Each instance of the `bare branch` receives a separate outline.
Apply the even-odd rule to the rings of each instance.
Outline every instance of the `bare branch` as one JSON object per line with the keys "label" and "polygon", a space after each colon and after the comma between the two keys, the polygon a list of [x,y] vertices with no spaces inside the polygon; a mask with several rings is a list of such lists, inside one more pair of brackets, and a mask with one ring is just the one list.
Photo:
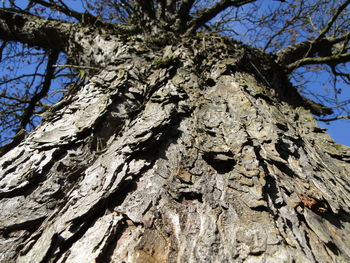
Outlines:
{"label": "bare branch", "polygon": [[178,16],[181,17],[187,17],[189,15],[191,8],[192,8],[195,1],[196,0],[182,0],[181,3],[178,13]]}
{"label": "bare branch", "polygon": [[343,54],[338,54],[330,56],[324,57],[309,57],[303,58],[293,63],[288,65],[287,68],[291,71],[292,71],[297,68],[305,65],[316,64],[335,64],[344,63],[350,61],[350,53],[347,53]]}
{"label": "bare branch", "polygon": [[8,42],[4,41],[1,43],[0,50],[0,63],[2,61],[2,57],[3,51],[5,48],[7,43]]}
{"label": "bare branch", "polygon": [[74,17],[77,21],[86,23],[87,24],[94,24],[97,19],[97,18],[89,13],[81,13],[73,10],[67,7],[67,5],[62,1],[58,1],[62,4],[60,5],[56,4],[58,3],[52,2],[53,1],[48,2],[41,0],[32,0],[31,3],[36,3],[48,8],[61,12],[70,17]]}
{"label": "bare branch", "polygon": [[[22,78],[32,77],[36,76],[40,76],[42,77],[43,75],[36,72],[32,74],[23,74],[19,76],[9,79],[7,79],[3,81],[0,82],[0,85],[3,85],[10,82],[18,80]],[[0,95],[0,97],[3,97],[3,95]]]}
{"label": "bare branch", "polygon": [[76,65],[67,64],[63,65],[51,65],[54,67],[65,68],[69,68],[84,69],[96,70],[100,70],[100,68],[87,66]]}
{"label": "bare branch", "polygon": [[186,28],[186,26],[190,18],[190,11],[194,4],[195,0],[182,0],[181,3],[181,5],[177,14],[177,15],[180,20],[179,30],[181,31]]}
{"label": "bare branch", "polygon": [[295,23],[296,23],[297,20],[300,19],[301,14],[302,10],[302,6],[303,2],[301,2],[300,5],[300,7],[297,13],[292,19],[288,19],[286,20],[284,25],[272,35],[268,41],[265,45],[263,49],[265,52],[267,49],[275,38],[280,35],[289,28],[289,26]]}
{"label": "bare branch", "polygon": [[25,138],[26,132],[24,129],[20,129],[17,133],[13,138],[11,142],[3,146],[0,146],[0,157],[7,153],[10,150],[16,146]]}
{"label": "bare branch", "polygon": [[0,9],[0,39],[7,41],[15,41],[30,45],[28,46],[40,47],[44,49],[52,49],[64,51],[68,42],[70,32],[69,31],[74,24],[72,23],[40,18],[32,15],[20,14],[8,9]]}
{"label": "bare branch", "polygon": [[230,7],[239,7],[249,3],[255,2],[257,0],[222,0],[211,7],[210,7],[201,11],[198,17],[192,19],[190,23],[191,25],[187,31],[186,33],[189,34],[193,33],[199,28],[212,19],[221,12]]}
{"label": "bare branch", "polygon": [[343,115],[341,116],[337,116],[333,118],[323,119],[325,118],[317,118],[318,121],[327,122],[329,122],[342,119],[346,119],[350,120],[350,116]]}
{"label": "bare branch", "polygon": [[342,63],[350,61],[348,54],[345,47],[341,50],[336,52],[332,50],[337,44],[342,42],[347,43],[350,37],[350,33],[349,33],[337,38],[326,38],[318,39],[317,41],[313,40],[309,40],[297,43],[289,46],[277,52],[277,62],[287,67],[288,69],[293,70],[298,67],[310,64],[315,64]]}
{"label": "bare branch", "polygon": [[[326,36],[331,30],[335,32],[339,30],[339,28],[334,28],[335,23],[339,19],[341,14],[350,4],[350,0],[347,0],[340,4],[326,25],[317,36],[312,39],[300,42],[289,46],[277,52],[278,59],[276,60],[290,71],[302,66],[313,64],[327,64],[333,67],[338,64],[350,61],[349,54],[346,47],[350,37],[350,32],[345,33],[341,36],[335,37],[337,35],[326,37]],[[343,45],[339,50],[339,43]]]}
{"label": "bare branch", "polygon": [[49,55],[46,69],[46,73],[42,86],[41,90],[32,97],[28,106],[23,113],[21,117],[20,128],[21,130],[21,128],[25,129],[26,125],[28,124],[37,104],[42,98],[46,96],[50,88],[52,79],[54,75],[55,70],[53,66],[57,61],[58,59],[59,52],[55,51],[51,51]]}
{"label": "bare branch", "polygon": [[147,14],[147,16],[153,19],[155,18],[155,15],[154,10],[155,12],[153,5],[153,0],[136,0],[136,1],[138,5],[145,14]]}
{"label": "bare branch", "polygon": [[340,5],[332,17],[329,21],[327,25],[320,33],[315,39],[314,42],[316,42],[324,37],[331,29],[333,25],[339,16],[345,9],[350,3],[350,0],[346,0],[342,5]]}
{"label": "bare branch", "polygon": [[340,72],[335,69],[334,68],[333,73],[336,77],[337,76],[341,77],[343,80],[343,81],[349,85],[350,85],[350,73],[348,73]]}
{"label": "bare branch", "polygon": [[126,10],[129,15],[131,15],[131,13],[135,11],[133,6],[131,5],[130,4],[128,0],[120,0],[121,4],[125,10]]}

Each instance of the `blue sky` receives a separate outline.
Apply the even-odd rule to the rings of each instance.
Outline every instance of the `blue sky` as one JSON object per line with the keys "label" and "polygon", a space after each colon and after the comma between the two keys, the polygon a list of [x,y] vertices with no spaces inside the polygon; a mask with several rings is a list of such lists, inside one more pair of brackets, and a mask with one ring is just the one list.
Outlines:
{"label": "blue sky", "polygon": [[350,146],[350,133],[349,135],[350,129],[350,121],[348,120],[338,120],[332,122],[328,125],[322,122],[318,123],[321,128],[326,128],[328,133],[329,133],[334,140],[338,143]]}

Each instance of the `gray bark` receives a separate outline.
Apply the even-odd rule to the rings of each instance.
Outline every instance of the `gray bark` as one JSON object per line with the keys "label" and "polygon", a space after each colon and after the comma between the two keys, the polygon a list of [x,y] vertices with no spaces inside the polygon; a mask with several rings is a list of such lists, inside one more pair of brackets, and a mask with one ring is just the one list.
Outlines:
{"label": "gray bark", "polygon": [[303,108],[299,96],[270,56],[218,37],[203,35],[194,39],[185,39],[177,44],[157,48],[137,37],[121,40],[86,35],[81,43],[94,43],[84,59],[83,52],[78,60],[104,61],[103,68],[75,93],[67,96],[61,107],[55,107],[45,121],[23,141],[0,159],[0,262],[312,262],[350,262],[350,232],[349,197],[350,149],[336,144],[317,125],[309,111]]}

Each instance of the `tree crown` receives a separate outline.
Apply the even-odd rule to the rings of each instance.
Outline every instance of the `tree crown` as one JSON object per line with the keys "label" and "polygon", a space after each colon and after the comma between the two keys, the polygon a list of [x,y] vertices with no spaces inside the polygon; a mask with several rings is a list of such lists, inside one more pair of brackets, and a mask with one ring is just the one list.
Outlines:
{"label": "tree crown", "polygon": [[[349,117],[348,100],[340,97],[343,87],[350,84],[349,65],[350,56],[349,45],[350,32],[349,1],[311,1],[299,0],[295,1],[223,0],[202,1],[198,0],[108,0],[82,1],[82,11],[77,11],[63,0],[32,0],[27,2],[11,0],[3,2],[3,6],[0,10],[1,65],[7,70],[0,80],[1,88],[0,103],[1,109],[0,116],[2,121],[1,132],[11,130],[15,133],[22,129],[32,129],[38,122],[38,116],[48,110],[49,104],[57,101],[59,96],[47,97],[54,83],[58,81],[64,86],[75,87],[85,83],[87,75],[91,75],[104,65],[111,53],[104,50],[101,55],[90,59],[77,54],[86,52],[90,48],[88,43],[82,44],[81,40],[87,35],[95,36],[95,39],[120,37],[128,40],[130,45],[132,36],[143,36],[148,46],[154,46],[175,43],[185,37],[190,37],[202,30],[213,32],[240,40],[246,44],[260,48],[263,52],[270,52],[277,64],[292,78],[302,94],[314,98],[327,107],[322,110],[320,119],[326,121]],[[317,92],[304,88],[311,74],[318,74],[322,72],[328,74],[326,91]],[[23,66],[23,62],[30,64],[38,63],[35,70],[28,75],[18,68]],[[12,137],[7,133],[2,142]],[[322,108],[319,104],[312,104]]]}

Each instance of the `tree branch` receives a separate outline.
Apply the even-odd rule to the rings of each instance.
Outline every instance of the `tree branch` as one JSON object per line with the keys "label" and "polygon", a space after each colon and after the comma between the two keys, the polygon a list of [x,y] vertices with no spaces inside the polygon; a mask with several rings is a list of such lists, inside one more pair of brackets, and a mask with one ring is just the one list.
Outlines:
{"label": "tree branch", "polygon": [[177,15],[180,20],[179,31],[181,31],[185,29],[188,22],[190,18],[190,11],[194,4],[195,0],[182,0],[181,3],[179,10],[177,14]]}
{"label": "tree branch", "polygon": [[303,97],[302,100],[302,106],[307,109],[309,109],[311,113],[318,116],[325,115],[329,115],[333,114],[333,112],[332,108],[330,108],[314,101],[305,97]]}
{"label": "tree branch", "polygon": [[334,69],[332,71],[335,76],[337,76],[341,77],[343,81],[349,85],[350,85],[350,73],[345,73],[337,71],[334,67]]}
{"label": "tree branch", "polygon": [[[42,77],[43,75],[36,72],[37,73],[29,74],[23,74],[19,76],[13,77],[15,78],[7,79],[5,80],[0,82],[0,85],[3,85],[10,82],[18,80],[22,78],[33,77],[38,76]],[[1,94],[0,97],[3,97],[3,94]]]}
{"label": "tree branch", "polygon": [[280,35],[284,32],[292,25],[296,23],[300,17],[302,13],[303,7],[303,1],[301,1],[296,15],[294,15],[291,19],[287,19],[282,27],[273,34],[269,39],[262,50],[266,51],[268,47],[269,47],[276,37]]}
{"label": "tree branch", "polygon": [[65,2],[59,1],[61,5],[56,4],[58,3],[52,2],[48,2],[41,0],[32,0],[31,3],[36,3],[48,8],[61,12],[70,17],[74,17],[77,21],[86,23],[87,24],[93,24],[97,21],[97,17],[96,17],[91,14],[87,12],[85,13],[81,13],[73,10],[67,7],[68,6],[63,3]]}
{"label": "tree branch", "polygon": [[192,8],[195,1],[196,0],[182,0],[181,3],[178,13],[179,17],[181,17],[188,16],[190,12],[191,8]]}
{"label": "tree branch", "polygon": [[4,40],[1,44],[0,49],[0,63],[2,60],[3,50],[5,49],[7,42],[5,41]]}
{"label": "tree branch", "polygon": [[350,53],[346,53],[342,54],[338,54],[330,56],[324,57],[309,57],[303,58],[293,63],[288,65],[287,68],[291,71],[292,71],[297,68],[305,65],[316,64],[335,64],[344,63],[350,61]]}
{"label": "tree branch", "polygon": [[0,39],[7,41],[14,41],[24,43],[30,46],[39,47],[47,50],[52,49],[61,51],[65,51],[68,40],[73,23],[59,21],[40,18],[32,15],[20,14],[10,10],[0,8]]}
{"label": "tree branch", "polygon": [[132,13],[135,12],[135,8],[129,3],[129,0],[120,0],[121,4],[124,9],[128,14],[130,17]]}
{"label": "tree branch", "polygon": [[96,70],[100,70],[101,68],[86,66],[76,65],[66,64],[64,65],[52,65],[53,67],[66,68],[70,68],[83,69]]}
{"label": "tree branch", "polygon": [[166,7],[168,11],[169,12],[173,14],[176,12],[176,8],[177,2],[179,0],[166,0]]}
{"label": "tree branch", "polygon": [[37,104],[42,98],[46,96],[50,88],[52,79],[54,75],[55,70],[53,66],[57,62],[59,53],[58,51],[52,51],[49,55],[47,64],[45,77],[43,82],[42,85],[42,89],[32,97],[28,106],[23,113],[21,117],[20,128],[21,130],[21,128],[25,129],[26,125],[28,124]]}
{"label": "tree branch", "polygon": [[20,129],[17,133],[13,138],[11,142],[3,146],[0,146],[0,157],[2,156],[15,147],[25,138],[26,132],[24,129]]}
{"label": "tree branch", "polygon": [[[310,64],[327,64],[333,67],[338,64],[350,61],[346,46],[350,38],[350,33],[345,33],[339,37],[325,37],[332,29],[340,14],[350,5],[350,0],[347,0],[340,4],[326,25],[315,38],[297,43],[289,46],[277,52],[277,62],[284,66],[291,71],[299,67]],[[342,43],[343,48],[339,49],[336,45]]]}
{"label": "tree branch", "polygon": [[137,5],[138,5],[145,14],[150,18],[154,19],[155,17],[154,9],[153,4],[153,0],[136,0]]}
{"label": "tree branch", "polygon": [[344,116],[337,116],[333,118],[323,119],[325,118],[317,118],[318,121],[327,122],[329,122],[342,119],[349,119],[350,121],[350,116],[342,115]]}
{"label": "tree branch", "polygon": [[343,4],[339,6],[335,13],[329,21],[327,25],[320,33],[315,39],[314,41],[316,42],[321,39],[325,37],[325,36],[330,30],[337,19],[343,10],[350,4],[350,0],[348,0],[343,3]]}
{"label": "tree branch", "polygon": [[185,34],[189,34],[193,33],[199,28],[212,19],[221,12],[230,7],[239,7],[249,3],[255,2],[257,0],[221,0],[221,1],[208,8],[201,11],[198,17],[192,19],[190,23],[191,24],[189,28]]}
{"label": "tree branch", "polygon": [[303,66],[308,64],[312,64],[343,63],[349,61],[347,55],[349,53],[344,53],[345,49],[339,52],[333,52],[332,49],[339,43],[348,41],[350,37],[350,33],[349,33],[337,38],[326,38],[318,39],[317,41],[313,40],[309,40],[297,43],[289,46],[277,52],[277,62],[282,65],[291,70],[293,70],[298,67]]}

